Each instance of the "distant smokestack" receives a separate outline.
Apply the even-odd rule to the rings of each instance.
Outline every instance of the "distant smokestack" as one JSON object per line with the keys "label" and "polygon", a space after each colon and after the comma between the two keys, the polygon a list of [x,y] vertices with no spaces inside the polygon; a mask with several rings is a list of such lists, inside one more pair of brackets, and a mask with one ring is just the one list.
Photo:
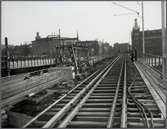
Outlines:
{"label": "distant smokestack", "polygon": [[77,40],[79,40],[79,35],[77,30]]}

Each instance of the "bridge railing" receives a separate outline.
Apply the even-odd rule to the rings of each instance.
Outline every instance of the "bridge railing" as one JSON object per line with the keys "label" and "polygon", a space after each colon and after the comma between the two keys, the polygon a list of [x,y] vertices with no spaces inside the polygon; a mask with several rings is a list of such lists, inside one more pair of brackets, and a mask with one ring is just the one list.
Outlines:
{"label": "bridge railing", "polygon": [[150,54],[145,54],[145,57],[143,61],[148,65],[160,71],[162,71],[162,56]]}
{"label": "bridge railing", "polygon": [[[31,56],[32,57],[28,56],[24,57],[25,56],[20,56],[16,57],[9,57],[8,60],[10,69],[25,68],[38,66],[51,65],[55,63],[54,60],[55,62],[55,58],[53,57],[45,57]],[[3,69],[3,65],[2,63],[2,67]]]}

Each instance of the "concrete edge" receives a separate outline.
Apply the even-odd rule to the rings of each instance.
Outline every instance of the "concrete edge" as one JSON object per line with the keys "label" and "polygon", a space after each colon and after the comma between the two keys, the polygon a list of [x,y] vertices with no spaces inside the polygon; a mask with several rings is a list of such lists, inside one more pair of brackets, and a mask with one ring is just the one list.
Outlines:
{"label": "concrete edge", "polygon": [[134,64],[139,72],[141,76],[144,81],[150,92],[153,97],[153,98],[155,101],[160,110],[161,110],[162,114],[166,120],[166,104],[162,101],[160,97],[156,92],[149,81],[143,73],[142,71],[136,63],[134,61]]}

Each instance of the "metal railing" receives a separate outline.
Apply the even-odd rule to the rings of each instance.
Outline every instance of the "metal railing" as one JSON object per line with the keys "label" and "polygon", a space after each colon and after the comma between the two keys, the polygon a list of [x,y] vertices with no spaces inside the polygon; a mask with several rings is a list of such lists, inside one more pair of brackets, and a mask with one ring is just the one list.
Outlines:
{"label": "metal railing", "polygon": [[[8,61],[9,67],[10,69],[25,68],[33,67],[37,66],[35,67],[40,66],[51,65],[55,64],[55,58],[51,57],[40,57],[30,56],[32,57],[28,56],[20,56],[16,57],[8,57]],[[5,63],[8,63],[4,61],[6,60],[4,59],[7,57],[3,57],[1,58],[2,62],[2,68],[3,70],[6,66],[5,65]]]}
{"label": "metal railing", "polygon": [[149,66],[154,67],[160,71],[162,71],[162,63],[163,57],[158,55],[149,54],[145,54],[144,62],[149,65]]}

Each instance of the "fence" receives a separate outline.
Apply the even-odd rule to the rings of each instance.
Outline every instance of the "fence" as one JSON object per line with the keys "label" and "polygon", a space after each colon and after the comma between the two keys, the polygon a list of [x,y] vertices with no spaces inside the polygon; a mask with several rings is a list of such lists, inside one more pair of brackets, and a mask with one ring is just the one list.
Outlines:
{"label": "fence", "polygon": [[[39,66],[51,65],[55,63],[55,58],[51,57],[35,57],[31,56],[33,57],[26,56],[28,57],[20,56],[18,57],[9,57],[8,60],[8,64],[9,62],[8,66],[10,69],[25,68]],[[5,57],[2,57],[2,68],[3,68],[7,67],[5,65]]]}
{"label": "fence", "polygon": [[144,62],[148,65],[155,68],[160,71],[162,71],[162,56],[150,54],[145,54]]}

